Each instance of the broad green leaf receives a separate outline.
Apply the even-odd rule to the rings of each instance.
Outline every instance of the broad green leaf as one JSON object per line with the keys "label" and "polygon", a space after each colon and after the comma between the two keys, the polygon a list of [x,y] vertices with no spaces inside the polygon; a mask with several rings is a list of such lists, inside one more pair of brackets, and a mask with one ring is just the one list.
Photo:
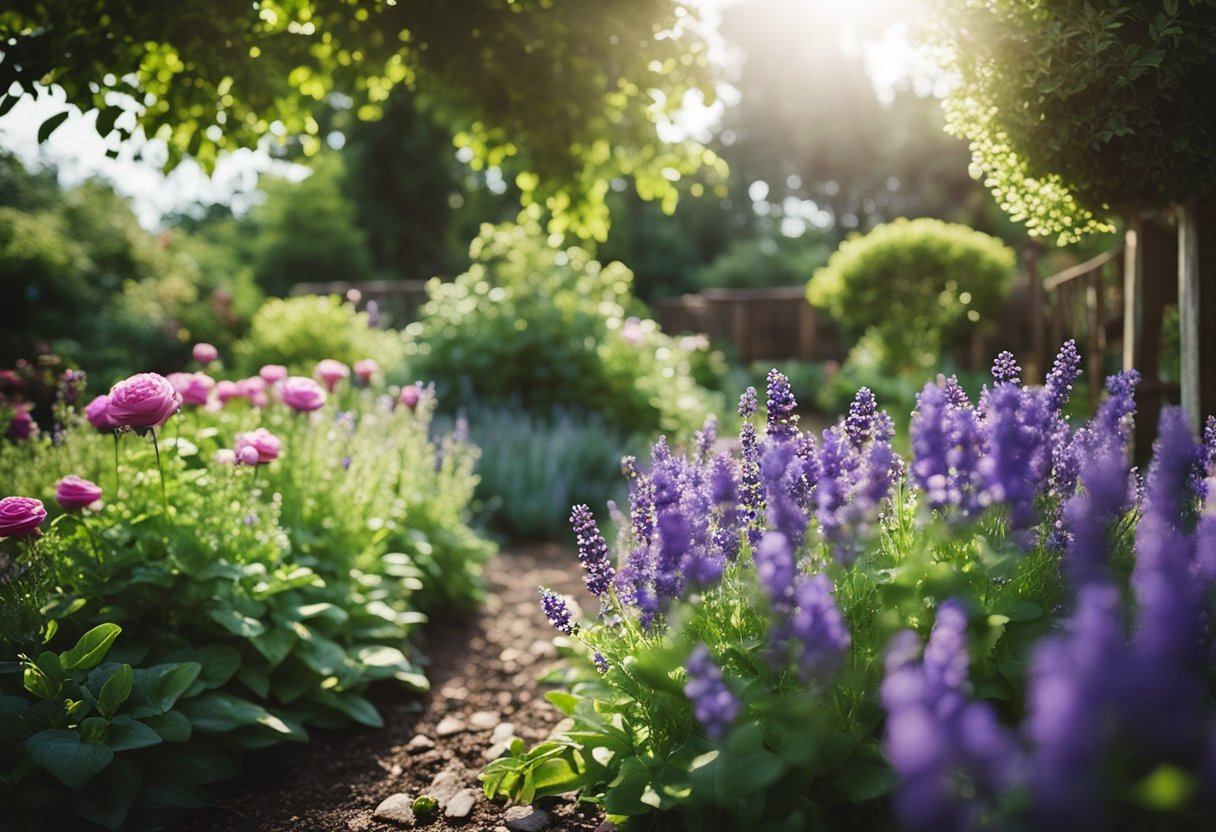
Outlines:
{"label": "broad green leaf", "polygon": [[158,745],[163,741],[161,736],[151,727],[140,721],[124,715],[115,718],[110,724],[105,743],[115,752],[147,747]]}
{"label": "broad green leaf", "polygon": [[159,665],[151,668],[135,670],[133,703],[138,703],[132,710],[132,716],[140,718],[162,714],[168,712],[199,675],[201,668],[197,662],[180,663]]}
{"label": "broad green leaf", "polygon": [[202,668],[197,681],[202,683],[205,689],[215,689],[223,686],[235,675],[241,664],[240,652],[233,647],[226,645],[209,645],[199,650],[198,661]]}
{"label": "broad green leaf", "polygon": [[26,690],[42,699],[50,699],[58,694],[59,686],[53,683],[41,669],[35,665],[27,665],[23,672],[23,685]]}
{"label": "broad green leaf", "polygon": [[344,714],[357,723],[371,727],[384,727],[383,718],[371,703],[363,697],[353,693],[341,693],[325,690],[318,690],[311,699]]}
{"label": "broad green leaf", "polygon": [[113,751],[104,744],[97,742],[82,742],[78,734],[72,731],[60,729],[48,729],[33,735],[23,743],[24,748],[37,763],[70,788],[79,791],[93,776],[108,766],[114,757]]}
{"label": "broad green leaf", "polygon": [[37,135],[37,142],[41,144],[47,141],[50,136],[68,117],[70,111],[64,111],[53,116],[43,121],[39,128]]}
{"label": "broad green leaf", "polygon": [[252,638],[263,635],[266,631],[266,625],[255,618],[243,615],[233,608],[210,610],[209,617],[230,633],[245,638]]}
{"label": "broad green leaf", "polygon": [[111,623],[104,623],[95,627],[83,635],[74,647],[60,656],[64,671],[89,669],[100,663],[121,631],[120,627]]}
{"label": "broad green leaf", "polygon": [[206,733],[223,733],[243,728],[261,726],[279,735],[281,739],[301,739],[299,731],[260,705],[224,692],[210,692],[194,699],[184,701],[179,708],[190,720],[195,731]]}
{"label": "broad green leaf", "polygon": [[99,111],[96,123],[96,128],[99,135],[103,137],[107,136],[113,129],[117,118],[124,112],[121,107],[113,106],[109,106]]}
{"label": "broad green leaf", "polygon": [[127,700],[132,690],[134,676],[130,665],[124,664],[113,672],[102,687],[98,697],[98,706],[102,715],[108,719],[112,718],[120,706]]}
{"label": "broad green leaf", "polygon": [[192,727],[188,718],[179,711],[173,710],[164,714],[146,717],[141,721],[153,730],[166,742],[183,743],[188,741],[192,735]]}
{"label": "broad green leaf", "polygon": [[117,758],[104,770],[94,777],[73,803],[72,808],[74,813],[107,829],[119,829],[125,821],[142,785],[142,780],[138,768],[128,760]]}
{"label": "broad green leaf", "polygon": [[545,699],[565,714],[572,715],[579,701],[578,697],[562,691],[550,691],[545,694]]}
{"label": "broad green leaf", "polygon": [[293,648],[298,642],[298,637],[294,631],[282,626],[275,626],[262,635],[252,639],[251,643],[267,660],[272,668],[280,664],[291,652]]}

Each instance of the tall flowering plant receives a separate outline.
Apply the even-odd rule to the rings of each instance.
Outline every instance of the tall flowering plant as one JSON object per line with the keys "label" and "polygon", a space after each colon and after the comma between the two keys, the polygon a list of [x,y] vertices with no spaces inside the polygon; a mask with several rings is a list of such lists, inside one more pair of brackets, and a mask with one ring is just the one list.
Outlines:
{"label": "tall flowering plant", "polygon": [[793,396],[783,375],[769,374],[765,424],[758,424],[759,396],[750,389],[739,402],[744,424],[733,452],[713,454],[703,435],[687,456],[656,443],[648,467],[629,459],[630,500],[611,557],[589,508],[580,505],[571,517],[593,604],[545,595],[545,609],[574,657],[552,702],[572,717],[546,741],[528,750],[521,743],[482,772],[486,794],[518,800],[577,788],[619,823],[668,829],[804,829],[808,828],[1017,829],[1077,826],[1202,828],[1216,822],[1216,724],[1213,715],[1216,642],[1210,632],[1216,574],[1216,506],[1205,481],[1216,473],[1216,421],[1197,444],[1178,411],[1166,411],[1153,464],[1143,477],[1128,462],[1136,373],[1112,375],[1095,418],[1077,426],[1062,415],[1081,363],[1073,343],[1063,347],[1043,387],[1024,386],[1015,357],[1004,352],[994,363],[992,381],[973,402],[953,378],[939,378],[923,388],[910,424],[910,460],[893,451],[891,422],[863,388],[845,418],[816,435],[799,430]]}

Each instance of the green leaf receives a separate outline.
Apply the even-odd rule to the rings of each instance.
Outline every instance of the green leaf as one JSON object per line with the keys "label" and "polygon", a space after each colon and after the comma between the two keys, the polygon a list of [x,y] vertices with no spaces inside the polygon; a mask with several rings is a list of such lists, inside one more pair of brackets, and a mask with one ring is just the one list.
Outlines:
{"label": "green leaf", "polygon": [[151,668],[135,670],[134,701],[139,703],[132,711],[133,717],[140,718],[162,714],[170,711],[181,696],[193,683],[200,673],[201,667],[197,662],[186,662],[181,663],[158,665]]}
{"label": "green leaf", "polygon": [[571,694],[561,691],[550,691],[545,694],[545,699],[566,715],[572,715],[579,701],[579,698]]}
{"label": "green leaf", "polygon": [[37,142],[40,144],[44,143],[57,128],[65,121],[69,114],[69,111],[64,111],[45,120],[40,126],[37,135]]}
{"label": "green leaf", "polygon": [[180,709],[190,720],[195,731],[206,733],[223,733],[243,728],[260,726],[268,729],[284,739],[306,739],[298,735],[302,733],[260,705],[230,694],[219,692],[211,692],[181,703]]}
{"label": "green leaf", "polygon": [[108,719],[112,718],[118,709],[128,698],[132,690],[134,676],[131,666],[126,663],[113,672],[101,688],[98,699],[98,706],[102,715]]}
{"label": "green leaf", "polygon": [[22,96],[9,94],[0,99],[0,117],[2,117],[8,113],[17,103]]}
{"label": "green leaf", "polygon": [[188,718],[179,711],[173,710],[164,714],[146,717],[141,721],[156,732],[165,742],[183,743],[188,741],[192,735],[192,727]]}
{"label": "green leaf", "polygon": [[48,729],[33,735],[23,743],[24,748],[37,763],[70,788],[78,791],[95,775],[107,767],[115,756],[110,748],[100,742],[82,742],[78,734],[72,731],[60,729]]}
{"label": "green leaf", "polygon": [[154,746],[162,743],[162,738],[154,729],[142,722],[125,715],[117,716],[111,723],[106,739],[106,743],[114,752]]}
{"label": "green leaf", "polygon": [[104,623],[95,627],[83,635],[74,647],[60,656],[65,671],[90,669],[100,663],[121,631],[120,627],[111,623]]}
{"label": "green leaf", "polygon": [[50,699],[56,696],[60,686],[53,683],[37,665],[27,665],[23,672],[23,685],[26,690],[42,699]]}
{"label": "green leaf", "polygon": [[295,632],[285,627],[276,626],[262,635],[252,639],[252,644],[267,660],[272,668],[280,664],[290,653],[298,641],[298,637]]}
{"label": "green leaf", "polygon": [[235,609],[225,608],[210,611],[209,617],[230,633],[248,639],[263,635],[266,631],[266,625],[254,618],[243,615]]}
{"label": "green leaf", "polygon": [[119,758],[90,781],[87,787],[73,804],[72,808],[75,813],[107,829],[115,830],[121,827],[125,821],[142,785],[142,780],[138,768],[129,761]]}
{"label": "green leaf", "polygon": [[223,686],[235,675],[241,664],[240,652],[233,647],[225,645],[208,645],[199,651],[198,660],[202,668],[199,678],[205,689],[215,689]]}
{"label": "green leaf", "polygon": [[340,693],[327,690],[318,690],[311,699],[336,710],[344,714],[357,723],[371,727],[383,727],[384,723],[380,714],[370,702],[363,697],[353,693],[347,692]]}
{"label": "green leaf", "polygon": [[107,136],[113,129],[117,118],[124,112],[121,107],[113,106],[109,106],[99,111],[96,123],[96,129],[99,135],[103,137]]}

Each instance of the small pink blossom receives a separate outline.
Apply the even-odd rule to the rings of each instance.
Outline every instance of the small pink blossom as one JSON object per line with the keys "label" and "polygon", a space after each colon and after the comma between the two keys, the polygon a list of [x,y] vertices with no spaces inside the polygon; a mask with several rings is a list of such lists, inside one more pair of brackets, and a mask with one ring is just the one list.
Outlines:
{"label": "small pink blossom", "polygon": [[239,398],[245,396],[238,383],[228,380],[222,380],[217,382],[215,388],[216,396],[221,405],[226,405],[228,401],[234,398]]}
{"label": "small pink blossom", "polygon": [[403,405],[410,409],[414,409],[417,405],[421,397],[421,390],[418,384],[411,384],[403,387],[400,393],[399,400]]}
{"label": "small pink blossom", "polygon": [[238,458],[245,464],[246,456],[245,452],[247,448],[253,448],[257,455],[256,463],[266,463],[278,458],[282,449],[281,440],[264,428],[259,428],[253,431],[236,434],[234,448]]}
{"label": "small pink blossom", "polygon": [[336,386],[339,382],[349,377],[350,371],[347,365],[334,359],[323,359],[315,368],[314,375],[324,383],[329,393],[333,393]]}
{"label": "small pink blossom", "polygon": [[7,430],[7,435],[10,440],[15,441],[27,440],[38,433],[38,427],[30,412],[32,405],[28,404],[20,404],[15,406]]}
{"label": "small pink blossom", "polygon": [[202,364],[207,364],[217,360],[219,356],[217,348],[209,343],[201,342],[194,345],[192,353],[195,360]]}
{"label": "small pink blossom", "polygon": [[380,367],[374,359],[368,358],[355,362],[354,371],[356,375],[365,385],[370,384],[372,378],[380,373]]}
{"label": "small pink blossom", "polygon": [[278,397],[286,405],[299,412],[306,412],[316,410],[325,404],[327,397],[325,390],[312,379],[299,376],[292,376],[284,380],[277,388]]}
{"label": "small pink blossom", "polygon": [[273,384],[284,379],[288,376],[288,369],[283,365],[269,364],[263,366],[259,372],[259,376],[268,384]]}
{"label": "small pink blossom", "polygon": [[39,527],[46,518],[47,513],[42,501],[33,498],[16,496],[0,499],[0,537],[11,537],[40,536]]}
{"label": "small pink blossom", "polygon": [[56,500],[63,509],[68,510],[80,509],[92,505],[100,500],[103,494],[102,488],[94,483],[74,475],[69,475],[60,480],[56,486]]}
{"label": "small pink blossom", "polygon": [[236,458],[240,464],[248,466],[254,466],[258,464],[259,460],[259,455],[257,449],[250,445],[247,445],[239,450],[236,454]]}
{"label": "small pink blossom", "polygon": [[110,391],[107,411],[110,419],[117,425],[137,428],[161,426],[182,405],[182,397],[164,377],[155,373],[141,373],[119,382]]}
{"label": "small pink blossom", "polygon": [[184,405],[206,405],[211,391],[215,386],[215,381],[209,376],[203,373],[172,373],[167,378],[170,383],[180,395]]}
{"label": "small pink blossom", "polygon": [[269,402],[267,392],[268,383],[259,376],[253,376],[237,381],[240,395],[248,399],[254,407],[263,408],[267,406]]}
{"label": "small pink blossom", "polygon": [[108,412],[109,396],[104,394],[96,397],[85,407],[85,415],[90,424],[100,431],[107,432],[118,426],[110,417]]}
{"label": "small pink blossom", "polygon": [[214,462],[219,465],[235,465],[237,460],[235,451],[232,449],[225,448],[217,451],[213,458]]}

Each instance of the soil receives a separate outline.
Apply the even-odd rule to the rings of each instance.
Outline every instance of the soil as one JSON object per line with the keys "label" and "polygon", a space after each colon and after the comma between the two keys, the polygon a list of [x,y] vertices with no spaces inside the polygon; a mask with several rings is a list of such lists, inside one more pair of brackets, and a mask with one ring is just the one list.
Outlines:
{"label": "soil", "polygon": [[[232,832],[248,830],[393,832],[412,827],[373,818],[378,805],[393,794],[404,793],[410,800],[432,792],[435,775],[451,771],[459,788],[472,790],[477,797],[467,819],[446,818],[442,808],[435,819],[413,825],[431,832],[506,832],[505,806],[487,801],[476,776],[489,759],[492,736],[509,722],[514,734],[530,744],[544,738],[562,715],[543,699],[545,689],[537,679],[555,662],[554,633],[540,609],[537,587],[542,584],[579,598],[582,580],[574,553],[554,543],[507,548],[487,565],[488,593],[483,609],[460,620],[432,621],[421,631],[420,646],[428,658],[432,691],[421,698],[390,690],[373,691],[373,697],[387,724],[381,729],[353,728],[329,734],[317,734],[303,747],[282,746],[248,757],[246,775],[221,794],[218,807],[194,814],[182,828],[191,832]],[[572,796],[538,799],[537,806],[552,815],[548,829],[592,832],[599,827],[603,816],[594,806],[577,803]],[[456,718],[467,729],[441,737],[438,727],[447,719],[447,728],[457,727],[449,718]],[[422,735],[435,743],[427,750],[425,742],[414,738]]]}

